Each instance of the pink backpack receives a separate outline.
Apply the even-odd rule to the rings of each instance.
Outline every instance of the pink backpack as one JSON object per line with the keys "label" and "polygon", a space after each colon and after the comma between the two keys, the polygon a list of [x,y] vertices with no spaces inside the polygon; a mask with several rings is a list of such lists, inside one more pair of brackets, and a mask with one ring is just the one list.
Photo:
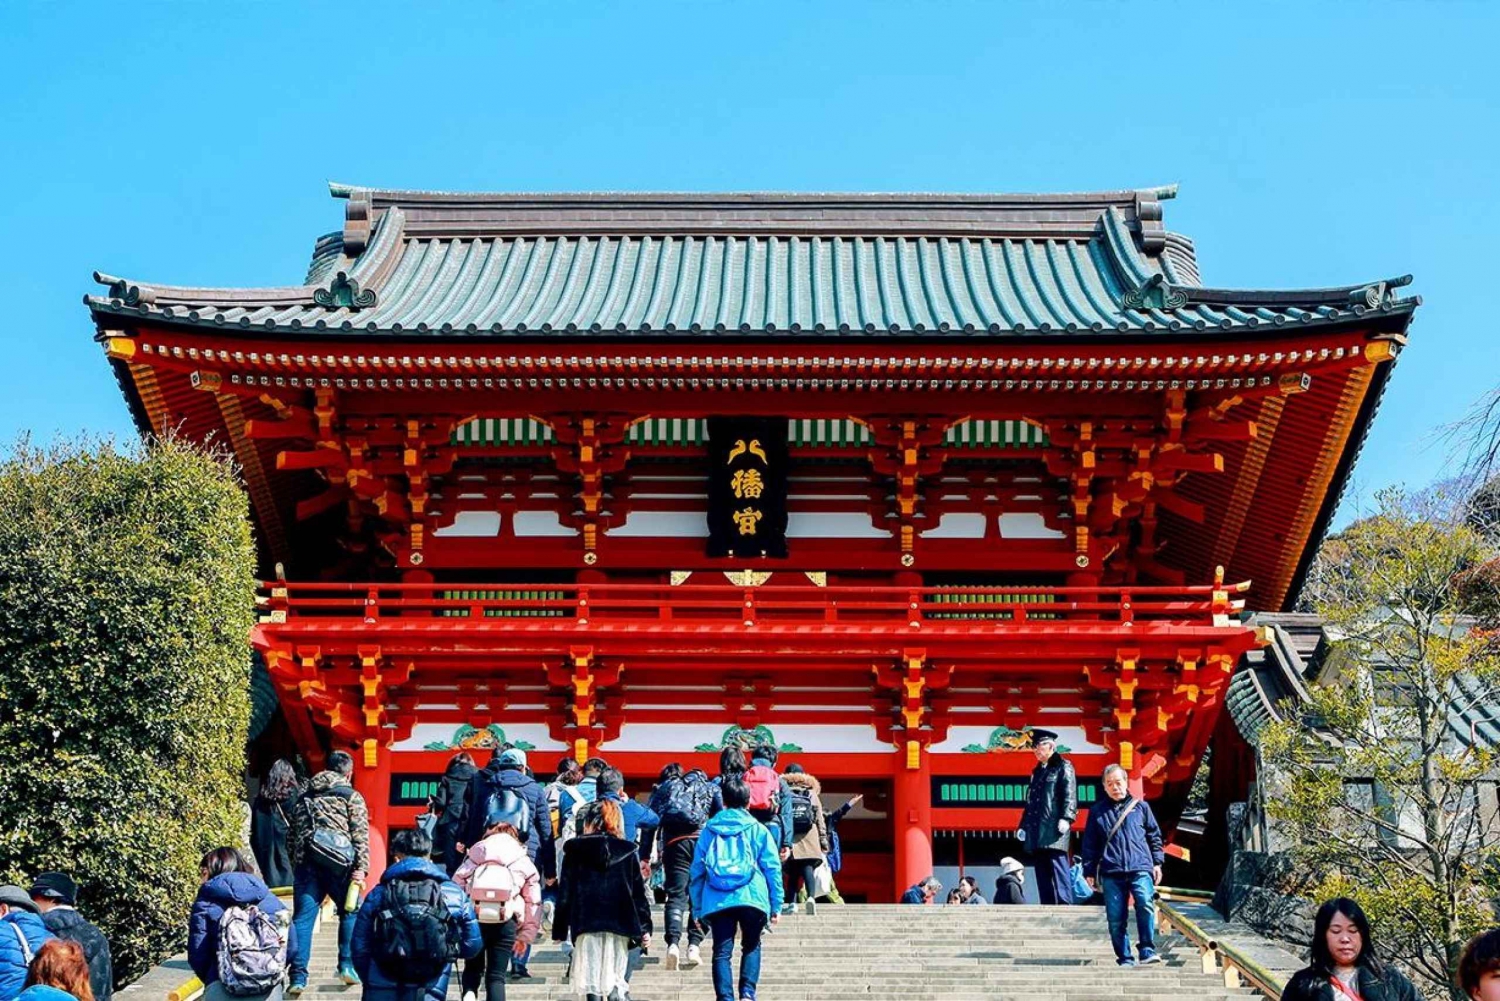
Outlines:
{"label": "pink backpack", "polygon": [[469,880],[468,893],[474,904],[479,922],[486,924],[502,924],[516,917],[524,917],[524,879],[503,862],[496,860],[488,860],[476,866]]}
{"label": "pink backpack", "polygon": [[772,821],[778,815],[780,806],[780,779],[774,769],[765,765],[755,765],[746,772],[744,778],[750,792],[749,811],[759,819]]}

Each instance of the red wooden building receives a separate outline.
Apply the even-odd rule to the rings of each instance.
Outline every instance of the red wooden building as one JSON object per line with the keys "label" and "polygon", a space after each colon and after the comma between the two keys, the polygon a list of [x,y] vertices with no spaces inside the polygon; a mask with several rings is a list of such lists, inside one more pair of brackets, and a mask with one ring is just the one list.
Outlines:
{"label": "red wooden building", "polygon": [[[1057,729],[1084,778],[1119,760],[1171,824],[1215,730],[1230,672],[1260,638],[1243,613],[1288,607],[1333,510],[1416,306],[1399,279],[1324,290],[1210,289],[1200,281],[1192,243],[1162,225],[1170,188],[1059,195],[490,195],[335,187],[344,227],[318,240],[305,282],[276,288],[183,288],[96,275],[107,291],[86,300],[139,426],[228,443],[244,471],[268,578],[254,644],[277,687],[291,739],[314,765],[334,746],[351,748],[380,833],[409,822],[454,747],[517,743],[544,774],[562,754],[605,755],[642,788],[669,759],[712,768],[721,743],[753,730],[822,778],[830,799],[863,790],[866,806],[847,823],[846,893],[882,901],[953,854],[990,865],[1019,818],[1029,726]],[[709,556],[711,419],[772,428],[785,486],[785,556]]]}

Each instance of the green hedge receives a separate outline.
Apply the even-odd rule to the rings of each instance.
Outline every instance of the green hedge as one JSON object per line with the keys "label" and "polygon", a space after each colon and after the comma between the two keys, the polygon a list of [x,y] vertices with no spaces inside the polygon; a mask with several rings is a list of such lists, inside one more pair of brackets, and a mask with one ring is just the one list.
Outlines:
{"label": "green hedge", "polygon": [[117,982],[127,982],[182,946],[201,853],[220,844],[239,844],[250,663],[246,637],[254,619],[254,554],[245,493],[225,458],[170,440],[131,450],[90,442],[39,450],[22,441],[0,468],[0,880],[21,883],[43,869],[70,871],[81,886],[80,909],[106,931],[112,944]]}

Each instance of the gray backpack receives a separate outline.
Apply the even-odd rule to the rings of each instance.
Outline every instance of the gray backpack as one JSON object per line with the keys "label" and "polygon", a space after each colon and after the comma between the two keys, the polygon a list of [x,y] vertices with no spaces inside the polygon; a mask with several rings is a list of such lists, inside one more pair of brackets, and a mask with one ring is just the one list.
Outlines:
{"label": "gray backpack", "polygon": [[286,972],[288,937],[285,923],[254,905],[226,907],[220,920],[217,959],[219,979],[226,993],[235,996],[263,995],[282,983]]}

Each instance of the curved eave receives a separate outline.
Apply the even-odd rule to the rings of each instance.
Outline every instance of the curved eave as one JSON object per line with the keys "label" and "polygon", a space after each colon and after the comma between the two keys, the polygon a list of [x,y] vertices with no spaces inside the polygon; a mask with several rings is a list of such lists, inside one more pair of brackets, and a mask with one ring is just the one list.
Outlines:
{"label": "curved eave", "polygon": [[1371,425],[1398,359],[1394,357],[1387,362],[1376,366],[1371,383],[1352,429],[1349,442],[1339,459],[1334,476],[1315,521],[1309,544],[1303,551],[1281,607],[1285,612],[1295,608],[1308,575],[1326,537],[1333,518],[1336,514],[1351,476],[1353,468],[1364,446]]}
{"label": "curved eave", "polygon": [[[488,338],[549,341],[568,340],[694,341],[704,337],[816,341],[883,340],[918,341],[1003,337],[1006,341],[1111,340],[1146,334],[1157,340],[1172,341],[1234,336],[1243,339],[1277,336],[1301,329],[1321,329],[1356,325],[1392,333],[1404,331],[1420,299],[1397,300],[1373,309],[1330,310],[1326,315],[1305,314],[1297,320],[1205,323],[1164,325],[1148,320],[1143,326],[1124,329],[1055,328],[1048,325],[1033,327],[1025,324],[928,328],[922,324],[907,328],[892,324],[885,327],[799,328],[728,326],[682,330],[550,328],[528,329],[523,325],[457,328],[447,323],[434,328],[420,322],[411,327],[365,323],[349,310],[330,310],[315,320],[283,322],[273,317],[253,321],[248,313],[230,321],[220,311],[205,317],[199,310],[177,305],[128,304],[120,299],[102,296],[83,297],[101,328],[122,319],[227,332],[318,339],[355,339],[374,336],[384,339],[445,340],[465,341]],[[298,304],[298,311],[307,312],[306,304]]]}

